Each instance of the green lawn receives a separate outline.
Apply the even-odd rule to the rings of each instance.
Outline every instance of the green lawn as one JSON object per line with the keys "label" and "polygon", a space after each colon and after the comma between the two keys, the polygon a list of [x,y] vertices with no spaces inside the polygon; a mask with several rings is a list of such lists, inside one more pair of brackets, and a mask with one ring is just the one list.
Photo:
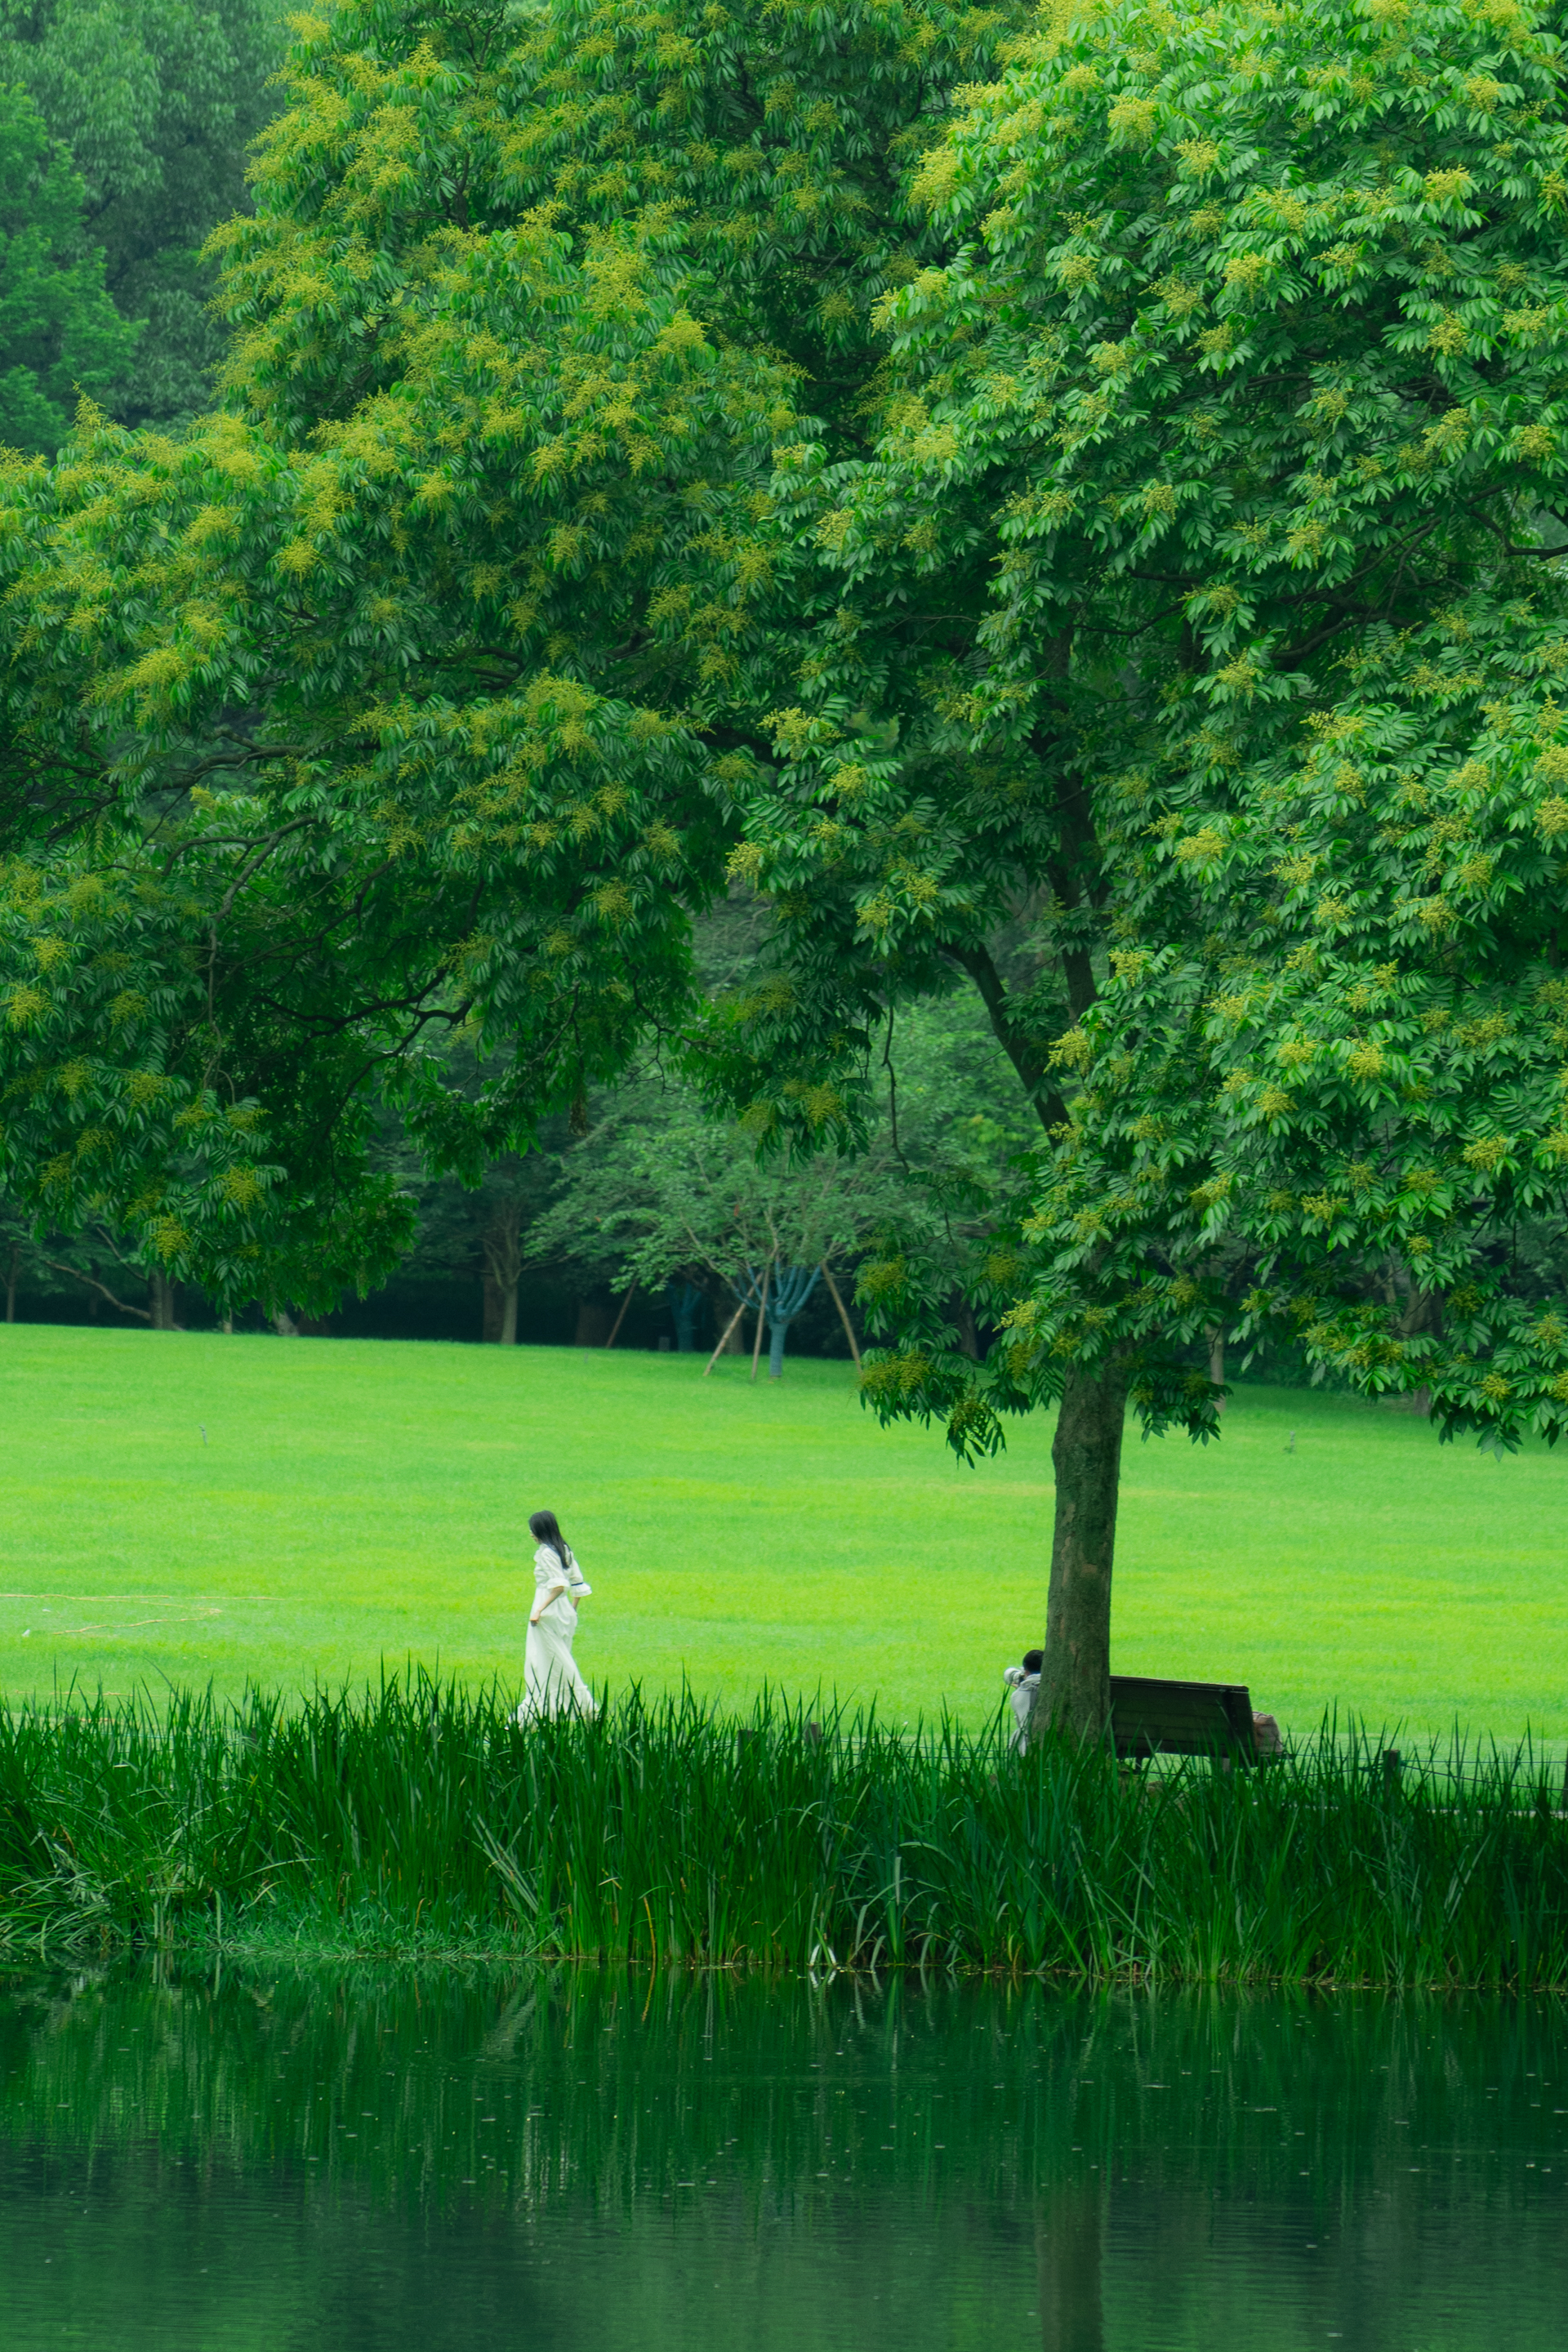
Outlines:
{"label": "green lawn", "polygon": [[[94,1331],[20,1326],[0,1330],[5,1399],[0,1686],[11,1698],[74,1678],[84,1686],[362,1679],[410,1656],[467,1676],[519,1678],[531,1575],[530,1509],[556,1507],[593,1582],[577,1653],[595,1683],[677,1682],[739,1702],[763,1681],[878,1703],[898,1723],[945,1705],[974,1723],[996,1704],[1001,1667],[1043,1633],[1051,1500],[1048,1423],[1018,1424],[1001,1461],[962,1470],[935,1433],[880,1431],[857,1403],[847,1367],[798,1360],[774,1388],[730,1358],[704,1382],[700,1359],[566,1350]],[[1242,1680],[1290,1727],[1309,1728],[1331,1705],[1411,1731],[1466,1724],[1498,1738],[1568,1733],[1568,1620],[1563,1569],[1568,1464],[1538,1450],[1508,1461],[1439,1444],[1423,1423],[1336,1398],[1250,1388],[1235,1398],[1218,1446],[1128,1438],[1117,1570],[1117,1669]]]}

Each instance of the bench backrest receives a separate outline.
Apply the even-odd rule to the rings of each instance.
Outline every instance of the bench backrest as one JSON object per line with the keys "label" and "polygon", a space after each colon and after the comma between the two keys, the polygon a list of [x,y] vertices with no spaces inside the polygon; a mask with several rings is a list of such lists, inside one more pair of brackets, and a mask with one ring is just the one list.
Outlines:
{"label": "bench backrest", "polygon": [[1147,1757],[1158,1752],[1178,1755],[1217,1755],[1249,1764],[1257,1761],[1250,1696],[1247,1686],[1112,1675],[1110,1679],[1112,1736],[1118,1758]]}

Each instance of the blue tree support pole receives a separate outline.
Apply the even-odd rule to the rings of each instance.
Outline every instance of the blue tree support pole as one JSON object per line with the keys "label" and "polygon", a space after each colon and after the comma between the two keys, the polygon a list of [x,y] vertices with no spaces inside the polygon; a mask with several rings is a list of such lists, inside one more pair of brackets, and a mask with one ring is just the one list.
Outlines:
{"label": "blue tree support pole", "polygon": [[768,1303],[768,1315],[771,1334],[769,1378],[775,1381],[782,1377],[786,1334],[790,1323],[808,1303],[820,1276],[820,1266],[780,1266],[774,1268],[773,1281]]}

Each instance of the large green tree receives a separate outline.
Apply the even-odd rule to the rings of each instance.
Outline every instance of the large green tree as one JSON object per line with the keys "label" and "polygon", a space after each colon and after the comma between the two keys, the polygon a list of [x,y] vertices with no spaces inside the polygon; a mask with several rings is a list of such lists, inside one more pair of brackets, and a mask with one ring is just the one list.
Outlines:
{"label": "large green tree", "polygon": [[[781,493],[844,581],[842,612],[815,639],[799,693],[774,721],[782,763],[748,806],[748,839],[735,860],[778,908],[781,994],[754,990],[730,1030],[731,1093],[798,1132],[797,1081],[848,1088],[855,1051],[892,1000],[969,975],[1040,1113],[1046,1148],[1033,1193],[990,1257],[986,1302],[1005,1335],[978,1376],[940,1309],[941,1276],[896,1253],[868,1281],[903,1338],[871,1375],[883,1411],[940,1414],[963,1451],[997,1442],[997,1414],[1057,1398],[1057,1513],[1042,1699],[1051,1715],[1087,1731],[1105,1720],[1116,1505],[1125,1407],[1209,1434],[1217,1401],[1196,1350],[1227,1309],[1217,1261],[1237,1234],[1314,1264],[1335,1236],[1306,1215],[1251,1231],[1221,1206],[1237,1175],[1213,1162],[1216,1074],[1192,1039],[1160,1064],[1142,1037],[1172,965],[1216,976],[1237,946],[1200,894],[1155,881],[1223,872],[1231,828],[1279,822],[1264,793],[1314,721],[1327,728],[1373,638],[1427,630],[1470,591],[1552,594],[1563,464],[1565,145],[1551,15],[1442,5],[1101,9],[1052,23],[926,159],[917,184],[952,239],[952,257],[888,301],[881,446],[870,464],[839,465],[807,434],[781,451]],[[1273,1192],[1317,1197],[1289,1168],[1304,1130],[1280,1128]],[[1483,1244],[1488,1227],[1459,1217],[1446,1265]],[[1289,1017],[1284,984],[1257,996],[1254,1021]]]}
{"label": "large green tree", "polygon": [[[310,1306],[351,1260],[365,1090],[400,1070],[410,1124],[437,1161],[468,1171],[620,1070],[642,1037],[679,1027],[691,1002],[690,920],[719,892],[784,646],[793,669],[801,616],[775,595],[790,551],[771,527],[771,454],[808,384],[847,450],[861,442],[872,301],[918,270],[925,247],[897,178],[900,155],[932,134],[945,82],[983,58],[999,19],[967,8],[780,8],[753,28],[708,16],[557,8],[520,23],[507,12],[375,4],[301,26],[290,104],[262,144],[254,213],[227,234],[226,295],[237,328],[227,406],[175,443],[92,428],[57,471],[13,467],[0,520],[0,562],[16,661],[7,676],[8,833],[21,908],[59,839],[90,835],[132,910],[144,883],[173,931],[147,935],[192,1010],[154,1055],[159,1074],[258,1105],[273,1165],[305,1201],[331,1199],[317,1283],[295,1253],[292,1293]],[[69,1162],[132,1082],[141,1042],[105,1029],[73,959],[46,985],[18,929],[4,1076],[26,1105],[10,1181]],[[486,1087],[453,1090],[422,1040],[458,1026],[488,1055]],[[221,1292],[236,1276],[217,1260],[178,1268]],[[123,1192],[150,1233],[158,1183]]]}

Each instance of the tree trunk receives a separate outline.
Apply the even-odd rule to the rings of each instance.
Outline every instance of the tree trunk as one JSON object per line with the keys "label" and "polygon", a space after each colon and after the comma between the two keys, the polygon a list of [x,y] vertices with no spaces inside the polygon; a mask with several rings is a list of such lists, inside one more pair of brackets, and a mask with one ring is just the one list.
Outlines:
{"label": "tree trunk", "polygon": [[19,1248],[12,1247],[7,1275],[5,1320],[7,1324],[14,1324],[16,1318],[16,1305],[19,1263]]}
{"label": "tree trunk", "polygon": [[482,1239],[485,1262],[484,1340],[504,1345],[515,1345],[517,1326],[517,1298],[522,1263],[521,1246],[521,1202],[508,1196],[496,1202]]}
{"label": "tree trunk", "polygon": [[853,1327],[842,1297],[835,1281],[828,1261],[825,1258],[821,1264],[820,1271],[826,1281],[838,1316],[858,1376],[862,1370],[861,1355]]}
{"label": "tree trunk", "polygon": [[172,1331],[176,1328],[174,1311],[175,1296],[174,1281],[161,1271],[153,1271],[149,1276],[151,1294],[151,1328],[156,1330]]}
{"label": "tree trunk", "polygon": [[[1225,1380],[1225,1362],[1226,1342],[1223,1329],[1215,1326],[1209,1333],[1209,1379],[1215,1387],[1223,1386]],[[1225,1410],[1227,1400],[1222,1396],[1216,1402],[1216,1411],[1222,1413]]]}
{"label": "tree trunk", "polygon": [[1085,1740],[1103,1737],[1110,1715],[1110,1631],[1112,1567],[1127,1381],[1125,1366],[1114,1361],[1069,1372],[1060,1406],[1053,1445],[1056,1499],[1044,1664],[1030,1727],[1056,1726]]}

